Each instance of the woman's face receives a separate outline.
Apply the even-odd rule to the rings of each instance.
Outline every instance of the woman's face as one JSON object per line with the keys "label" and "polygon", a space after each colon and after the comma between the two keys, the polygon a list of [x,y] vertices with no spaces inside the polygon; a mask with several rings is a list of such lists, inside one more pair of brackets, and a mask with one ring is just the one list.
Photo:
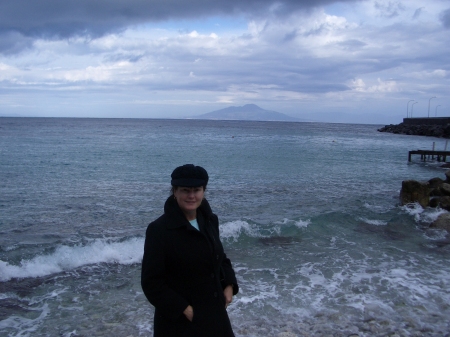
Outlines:
{"label": "woman's face", "polygon": [[188,220],[193,220],[196,216],[196,210],[200,205],[203,199],[204,195],[204,187],[203,186],[199,187],[177,187],[174,191],[174,195],[176,199],[179,206],[183,212],[188,218]]}

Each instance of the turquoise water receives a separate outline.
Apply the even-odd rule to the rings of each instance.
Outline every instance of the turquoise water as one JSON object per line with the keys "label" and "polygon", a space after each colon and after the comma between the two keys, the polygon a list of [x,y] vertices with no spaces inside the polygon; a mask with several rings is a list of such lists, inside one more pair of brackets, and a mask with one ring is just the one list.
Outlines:
{"label": "turquoise water", "polygon": [[442,336],[449,332],[450,296],[450,253],[449,238],[445,232],[428,229],[429,224],[444,211],[397,205],[402,180],[444,177],[444,169],[436,162],[407,161],[407,151],[418,149],[444,148],[446,140],[376,132],[380,126],[340,124],[175,120],[0,118],[0,335],[10,336],[147,336],[152,334],[153,309],[142,294],[139,277],[145,229],[148,223],[160,215],[169,190],[170,174],[175,167],[187,163],[204,166],[210,175],[207,197],[221,222],[221,237],[235,267],[241,290],[228,310],[236,336],[382,336],[396,333],[401,336]]}

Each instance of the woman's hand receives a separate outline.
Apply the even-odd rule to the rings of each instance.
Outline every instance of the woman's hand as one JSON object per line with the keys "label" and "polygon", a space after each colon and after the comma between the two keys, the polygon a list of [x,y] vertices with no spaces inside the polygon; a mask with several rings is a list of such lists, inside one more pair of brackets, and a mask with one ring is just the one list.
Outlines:
{"label": "woman's hand", "polygon": [[233,289],[232,285],[228,285],[224,290],[225,304],[225,308],[232,302],[233,294]]}
{"label": "woman's hand", "polygon": [[183,313],[186,317],[188,320],[192,322],[194,314],[193,309],[194,308],[190,305],[188,305],[188,306],[183,312]]}

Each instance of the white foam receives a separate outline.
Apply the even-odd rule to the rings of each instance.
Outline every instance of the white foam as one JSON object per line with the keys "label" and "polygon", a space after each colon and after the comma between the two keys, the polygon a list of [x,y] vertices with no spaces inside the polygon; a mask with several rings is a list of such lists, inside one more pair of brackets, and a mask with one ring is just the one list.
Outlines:
{"label": "white foam", "polygon": [[3,250],[7,252],[7,251],[11,251],[15,250],[18,246],[17,245],[13,245],[11,246],[3,247]]}
{"label": "white foam", "polygon": [[91,264],[106,263],[129,264],[140,263],[143,254],[144,238],[133,238],[128,240],[120,242],[115,242],[102,239],[98,239],[86,245],[68,246],[60,246],[51,254],[37,256],[29,260],[22,260],[19,265],[12,265],[6,262],[0,260],[0,281],[7,281],[14,278],[40,277],[69,270]]}
{"label": "white foam", "polygon": [[16,316],[10,316],[4,320],[0,321],[0,329],[8,328],[8,329],[12,328],[20,332],[15,336],[33,336],[40,324],[42,324],[47,315],[50,313],[50,308],[49,310],[48,304],[44,304],[41,308],[31,309],[36,311],[41,310],[41,314],[37,318],[33,319]]}
{"label": "white foam", "polygon": [[389,212],[392,208],[392,206],[390,205],[373,205],[366,202],[363,205],[365,208],[377,213],[384,213]]}
{"label": "white foam", "polygon": [[398,277],[403,278],[407,276],[408,275],[408,271],[404,269],[396,268],[395,269],[391,269],[390,272],[391,275],[396,278]]}
{"label": "white foam", "polygon": [[281,221],[277,221],[269,226],[263,226],[256,224],[251,224],[244,220],[237,220],[228,222],[221,224],[220,229],[220,236],[222,240],[225,240],[237,242],[241,235],[246,235],[255,238],[259,238],[270,237],[274,235],[280,235],[283,227],[287,225],[295,226],[299,228],[305,228],[312,222],[309,220],[290,220],[285,218]]}
{"label": "white foam", "polygon": [[309,224],[310,226],[311,220],[309,219],[304,221],[300,220],[296,221],[294,224],[295,226],[300,228],[304,228],[308,227]]}
{"label": "white foam", "polygon": [[360,220],[368,224],[376,226],[386,226],[388,223],[385,221],[379,220],[375,220],[364,218],[360,218]]}
{"label": "white foam", "polygon": [[401,207],[402,210],[414,217],[415,221],[418,222],[431,223],[435,221],[441,214],[447,213],[449,212],[445,210],[440,208],[427,208],[425,209],[420,206],[421,205],[417,203],[413,203]]}
{"label": "white foam", "polygon": [[427,223],[431,223],[437,220],[437,218],[442,214],[447,213],[449,212],[445,210],[440,208],[435,208],[437,209],[432,209],[427,212],[424,213],[422,218],[422,222],[423,221]]}
{"label": "white foam", "polygon": [[299,220],[295,221],[286,218],[281,221],[274,222],[276,223],[274,224],[281,225],[293,225],[299,228],[306,228],[311,222],[311,220],[310,219],[303,221],[304,220]]}
{"label": "white foam", "polygon": [[[257,302],[262,306],[268,299],[276,299],[280,297],[276,284],[272,282],[258,278],[250,285],[247,284],[247,287],[240,289],[240,295],[233,300],[233,306],[237,306],[246,305]],[[265,273],[269,272],[272,276],[276,276],[276,270],[272,269],[256,269],[251,271],[252,274],[256,274]]]}
{"label": "white foam", "polygon": [[233,241],[237,241],[240,235],[244,233],[252,237],[260,237],[257,230],[255,226],[250,225],[247,221],[237,220],[236,221],[226,222],[220,226],[220,237],[223,239],[232,239]]}
{"label": "white foam", "polygon": [[59,296],[67,291],[67,290],[65,287],[64,289],[54,290],[41,296],[37,296],[32,298],[29,302],[28,304],[29,306],[32,305],[41,303],[45,302],[50,299],[54,299],[59,297]]}
{"label": "white foam", "polygon": [[148,320],[143,320],[141,321],[136,325],[139,331],[139,336],[144,335],[153,336],[153,325],[150,320],[146,319]]}
{"label": "white foam", "polygon": [[440,240],[444,240],[447,238],[448,232],[444,229],[433,228],[424,232],[424,237],[430,240],[435,240],[433,241]]}
{"label": "white foam", "polygon": [[424,210],[420,205],[419,203],[411,203],[400,207],[402,208],[401,209],[410,215],[414,217],[416,221],[419,221],[420,220],[420,216],[423,212]]}

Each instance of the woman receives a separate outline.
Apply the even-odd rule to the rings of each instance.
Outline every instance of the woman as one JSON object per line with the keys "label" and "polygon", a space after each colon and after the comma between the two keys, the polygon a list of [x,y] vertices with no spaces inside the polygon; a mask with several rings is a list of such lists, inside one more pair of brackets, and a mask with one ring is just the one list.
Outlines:
{"label": "woman", "polygon": [[175,169],[171,176],[172,194],[165,202],[163,215],[149,225],[147,229],[142,266],[141,283],[144,293],[151,304],[155,307],[154,324],[154,337],[188,336],[203,337],[234,337],[226,309],[233,297],[239,290],[234,271],[230,261],[225,254],[219,237],[218,218],[212,211],[208,202],[203,198],[209,176],[203,167],[186,164]]}

